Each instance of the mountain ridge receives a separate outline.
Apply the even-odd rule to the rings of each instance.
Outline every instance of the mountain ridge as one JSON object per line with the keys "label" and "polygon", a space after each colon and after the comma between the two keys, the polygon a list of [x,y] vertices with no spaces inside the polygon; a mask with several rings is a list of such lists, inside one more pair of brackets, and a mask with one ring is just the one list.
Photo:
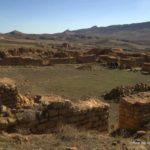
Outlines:
{"label": "mountain ridge", "polygon": [[63,32],[59,33],[51,34],[45,33],[47,34],[28,34],[15,30],[8,33],[2,34],[3,36],[8,37],[19,38],[28,39],[32,39],[53,40],[63,40],[72,41],[76,40],[95,39],[119,39],[123,40],[140,41],[138,40],[146,41],[150,42],[150,21],[147,22],[137,23],[118,25],[113,25],[105,27],[102,27],[94,26],[90,28],[81,29],[75,30],[67,30]]}

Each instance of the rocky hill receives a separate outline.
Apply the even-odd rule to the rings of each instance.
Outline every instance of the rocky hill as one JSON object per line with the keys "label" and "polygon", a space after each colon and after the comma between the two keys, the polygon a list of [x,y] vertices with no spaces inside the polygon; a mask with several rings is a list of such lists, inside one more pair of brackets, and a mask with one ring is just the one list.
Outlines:
{"label": "rocky hill", "polygon": [[140,39],[142,40],[143,38],[148,40],[148,39],[150,36],[150,22],[146,22],[142,23],[127,24],[121,25],[115,25],[104,27],[100,27],[94,26],[90,28],[84,29],[75,30],[73,31],[67,30],[61,33],[51,34],[25,34],[21,32],[15,30],[11,32],[5,34],[5,35],[10,36],[15,36],[17,35],[27,37],[33,36],[47,38],[55,37],[70,36],[79,36],[77,37],[84,36],[89,36],[106,37],[111,37],[121,39],[119,38],[132,39]]}
{"label": "rocky hill", "polygon": [[10,38],[25,39],[38,40],[36,39],[49,40],[63,40],[71,42],[75,42],[75,41],[83,43],[92,43],[102,45],[108,45],[114,47],[119,46],[125,48],[123,47],[128,47],[131,49],[143,49],[150,50],[150,22],[145,22],[141,23],[128,24],[120,25],[114,25],[106,27],[100,27],[94,26],[90,28],[84,29],[75,30],[73,31],[67,30],[61,33],[51,34],[27,34],[17,31],[16,30],[5,34],[1,34],[1,37]]}

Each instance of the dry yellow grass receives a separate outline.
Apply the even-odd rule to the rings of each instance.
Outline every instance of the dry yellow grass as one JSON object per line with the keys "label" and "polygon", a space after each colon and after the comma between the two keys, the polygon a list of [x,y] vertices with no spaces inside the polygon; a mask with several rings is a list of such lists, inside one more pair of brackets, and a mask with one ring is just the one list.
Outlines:
{"label": "dry yellow grass", "polygon": [[81,108],[84,109],[85,108],[89,108],[102,107],[107,106],[105,105],[109,106],[109,105],[103,102],[98,99],[91,98],[85,101],[82,100],[78,102],[80,103],[76,104]]}
{"label": "dry yellow grass", "polygon": [[16,84],[17,83],[13,80],[9,78],[3,77],[5,78],[0,78],[0,84],[3,84],[15,86]]}

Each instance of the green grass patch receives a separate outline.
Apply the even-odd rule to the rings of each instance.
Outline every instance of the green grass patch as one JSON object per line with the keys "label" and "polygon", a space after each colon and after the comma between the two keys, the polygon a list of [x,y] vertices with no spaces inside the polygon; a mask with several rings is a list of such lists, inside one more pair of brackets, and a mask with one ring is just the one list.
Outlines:
{"label": "green grass patch", "polygon": [[98,66],[95,66],[93,71],[80,71],[75,68],[75,65],[56,65],[52,67],[1,67],[0,70],[0,77],[8,77],[13,79],[16,81],[20,91],[22,94],[29,92],[33,94],[55,94],[63,96],[70,99],[78,99],[88,97],[101,97],[101,96],[104,92],[108,91],[117,86],[134,84],[142,82],[145,83],[150,84],[150,80],[149,76],[142,75],[140,72],[128,72],[124,70],[109,70],[97,65]]}

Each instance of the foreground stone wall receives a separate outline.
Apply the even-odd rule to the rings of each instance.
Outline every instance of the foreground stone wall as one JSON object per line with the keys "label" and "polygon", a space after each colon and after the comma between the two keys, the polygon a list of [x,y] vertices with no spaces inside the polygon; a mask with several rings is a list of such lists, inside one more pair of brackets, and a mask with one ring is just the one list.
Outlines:
{"label": "foreground stone wall", "polygon": [[108,125],[109,109],[109,105],[100,101],[92,100],[90,100],[78,103],[73,103],[70,101],[66,101],[62,100],[64,101],[51,101],[47,106],[43,112],[42,119],[44,119],[44,123],[37,125],[37,129],[40,131],[47,129],[45,128],[51,129],[55,129],[57,125],[62,124],[68,124],[74,126],[78,127],[76,128],[81,128],[102,131],[107,131],[108,129]]}
{"label": "foreground stone wall", "polygon": [[32,102],[32,100],[30,100],[26,97],[21,95],[18,91],[18,90],[14,81],[8,78],[2,78],[4,79],[0,79],[0,107],[4,105],[5,106],[12,109],[14,108],[18,108],[23,106],[27,104],[32,104],[29,102]]}
{"label": "foreground stone wall", "polygon": [[68,125],[74,126],[78,128],[82,128],[87,130],[108,131],[109,105],[99,100],[92,99],[85,101],[80,101],[76,103],[64,99],[58,96],[41,96],[29,97],[23,96],[18,92],[17,87],[8,80],[10,82],[1,82],[0,87],[0,130],[15,132],[36,133],[46,133],[56,131],[60,125]]}
{"label": "foreground stone wall", "polygon": [[146,93],[141,93],[137,95],[130,96],[122,98],[121,103],[120,101],[119,112],[119,128],[122,129],[137,130],[143,128],[144,125],[150,122],[150,92],[144,92]]}

